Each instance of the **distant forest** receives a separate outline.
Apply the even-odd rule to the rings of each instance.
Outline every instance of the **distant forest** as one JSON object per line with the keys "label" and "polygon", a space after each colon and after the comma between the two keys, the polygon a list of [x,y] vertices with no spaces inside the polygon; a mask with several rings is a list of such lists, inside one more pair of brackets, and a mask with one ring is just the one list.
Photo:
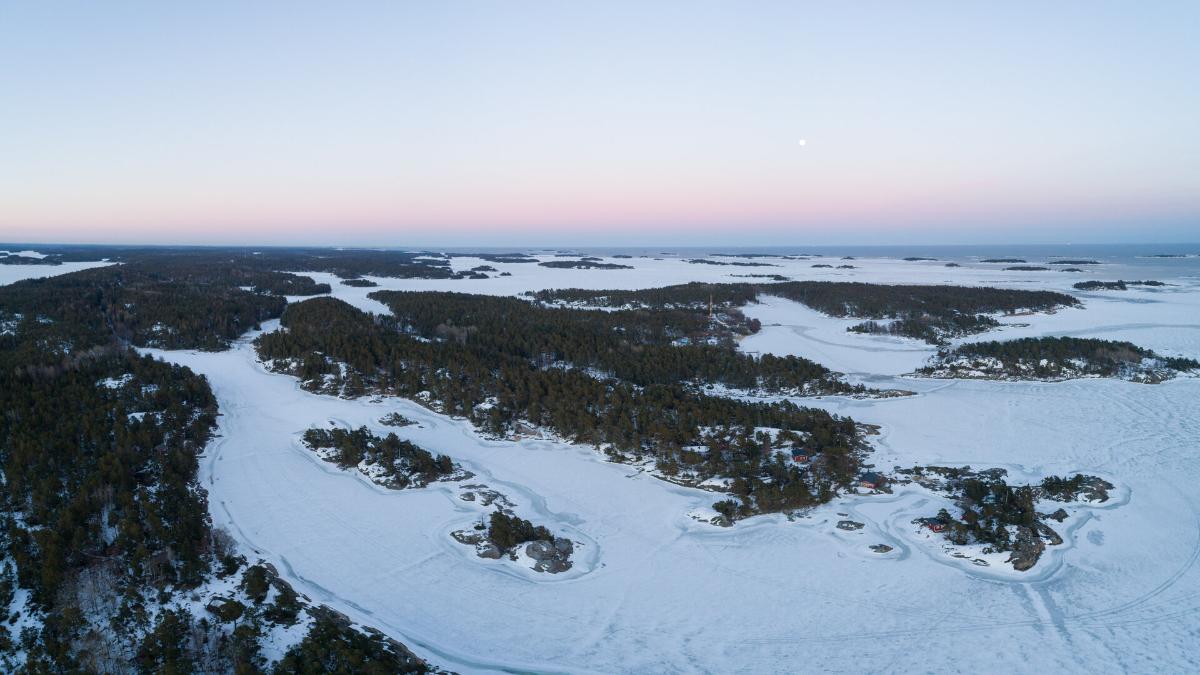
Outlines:
{"label": "distant forest", "polygon": [[831,316],[869,319],[849,329],[856,332],[890,334],[916,338],[935,344],[945,343],[948,338],[982,332],[999,325],[998,321],[988,314],[1045,311],[1079,304],[1072,296],[1056,292],[943,285],[896,285],[818,281],[790,281],[770,284],[706,284],[696,283],[639,291],[599,291],[576,289],[541,291],[534,296],[542,302],[576,304],[601,307],[640,307],[645,308],[700,307],[711,301],[721,307],[737,307],[756,300],[760,294],[781,297],[801,303]]}
{"label": "distant forest", "polygon": [[1167,285],[1160,281],[1151,280],[1133,281],[1118,280],[1114,281],[1098,281],[1094,280],[1075,283],[1073,287],[1078,290],[1127,290],[1128,286],[1136,286],[1159,287]]}
{"label": "distant forest", "polygon": [[[365,249],[348,249],[268,247],[258,250],[241,247],[165,247],[132,246],[38,245],[39,252],[46,255],[44,259],[0,257],[0,264],[35,264],[56,265],[66,262],[91,262],[103,260],[128,264],[143,263],[154,269],[163,269],[170,265],[181,265],[195,269],[252,271],[260,273],[274,273],[279,271],[332,273],[343,279],[354,279],[364,276],[404,278],[470,278],[470,272],[453,272],[448,256],[438,253]],[[10,245],[0,244],[0,251]]]}

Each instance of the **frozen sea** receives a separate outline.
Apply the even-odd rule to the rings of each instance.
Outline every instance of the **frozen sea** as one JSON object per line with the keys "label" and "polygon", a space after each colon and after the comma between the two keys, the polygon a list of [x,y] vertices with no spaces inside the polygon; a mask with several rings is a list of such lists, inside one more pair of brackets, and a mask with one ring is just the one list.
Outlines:
{"label": "frozen sea", "polygon": [[57,265],[17,264],[0,264],[0,286],[11,284],[22,280],[51,277],[97,267],[113,264],[108,262],[67,262]]}
{"label": "frozen sea", "polygon": [[[1006,468],[1017,479],[1076,472],[1099,474],[1118,486],[1110,503],[1075,511],[1060,530],[1066,541],[1025,574],[998,563],[983,567],[958,558],[910,522],[945,503],[914,486],[889,495],[847,495],[792,520],[780,515],[756,517],[724,530],[695,519],[717,495],[661,482],[635,467],[608,463],[594,449],[548,439],[513,442],[482,439],[469,425],[398,398],[337,399],[303,392],[292,377],[269,373],[257,362],[248,336],[229,352],[150,352],[208,375],[222,410],[220,433],[201,462],[214,522],[231,530],[248,556],[269,560],[302,592],[400,640],[436,665],[461,672],[1195,672],[1200,669],[1200,490],[1200,378],[1184,377],[1157,386],[1098,379],[1050,383],[923,380],[905,376],[933,353],[925,343],[845,332],[848,324],[774,297],[746,310],[763,321],[763,331],[741,343],[746,352],[801,354],[874,386],[910,389],[917,395],[881,401],[828,397],[801,400],[881,427],[870,461],[881,469],[927,463]],[[507,295],[551,287],[640,288],[691,281],[740,281],[739,274],[780,274],[791,278],[906,283],[958,283],[1073,292],[1084,306],[1047,315],[1005,318],[1006,325],[975,340],[1050,334],[1126,339],[1169,355],[1200,356],[1200,247],[1149,246],[856,249],[579,251],[633,266],[633,270],[566,270],[454,257],[456,269],[488,264],[513,275],[479,280],[376,280],[381,288],[450,290]],[[517,512],[579,542],[576,567],[562,576],[541,575],[518,563],[483,561],[448,537],[486,512],[461,498],[461,484],[439,484],[423,490],[389,491],[320,461],[298,443],[306,427],[333,422],[388,431],[377,420],[395,410],[420,423],[394,431],[435,452],[448,454],[516,504]],[[776,267],[689,265],[686,258],[726,253],[823,254],[810,259],[754,258]],[[1082,272],[1005,270],[985,257],[1018,257],[1035,266],[1066,258],[1096,260]],[[1156,279],[1170,286],[1084,293],[1071,290],[1074,281]],[[361,290],[316,273],[335,295],[369,311],[385,311]],[[833,526],[847,516],[866,525],[848,533]],[[894,548],[885,555],[868,548],[881,542]]]}

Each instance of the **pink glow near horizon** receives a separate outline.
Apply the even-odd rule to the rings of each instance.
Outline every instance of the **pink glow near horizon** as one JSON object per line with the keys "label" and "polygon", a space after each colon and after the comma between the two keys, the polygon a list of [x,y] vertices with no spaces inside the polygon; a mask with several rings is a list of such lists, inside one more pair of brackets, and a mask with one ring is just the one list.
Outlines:
{"label": "pink glow near horizon", "polygon": [[[622,238],[717,236],[755,241],[872,236],[899,243],[922,234],[969,241],[998,235],[1076,238],[1091,232],[1125,238],[1195,239],[1200,219],[1200,135],[1192,117],[1200,105],[1200,90],[1179,86],[1200,68],[1200,49],[1185,27],[1198,11],[1193,4],[1154,14],[1118,7],[1037,7],[1038,22],[1030,22],[1028,8],[815,8],[767,1],[749,9],[701,2],[653,7],[513,6],[470,13],[381,5],[358,17],[292,5],[289,11],[144,8],[134,15],[94,11],[64,17],[47,8],[26,8],[0,27],[0,59],[38,67],[0,72],[0,88],[10,94],[0,125],[0,241],[380,242],[559,237],[618,244]],[[221,50],[195,51],[218,36]]]}
{"label": "pink glow near horizon", "polygon": [[118,230],[130,240],[160,241],[174,237],[190,241],[237,241],[250,229],[264,242],[285,241],[289,235],[334,242],[338,235],[383,239],[402,238],[406,233],[439,230],[456,236],[499,232],[556,235],[567,229],[592,234],[640,234],[650,225],[664,234],[717,233],[741,230],[762,235],[821,233],[839,229],[877,233],[898,232],[915,225],[946,232],[965,225],[993,223],[1019,231],[1044,219],[1174,218],[1195,211],[1197,199],[1158,195],[1143,197],[1120,194],[1096,195],[1081,207],[1075,200],[1079,195],[1023,190],[1001,185],[949,184],[935,188],[893,183],[872,184],[860,183],[832,184],[811,188],[712,186],[697,190],[690,186],[671,192],[629,188],[607,192],[577,191],[548,194],[499,191],[462,204],[449,203],[438,195],[423,198],[330,200],[329,194],[316,199],[296,199],[284,204],[245,201],[196,200],[181,210],[178,204],[142,200],[133,208],[125,208],[111,223],[97,222],[96,214],[80,212],[61,222],[25,216],[33,225],[7,228],[10,240],[43,241],[48,233],[63,241],[92,241],[104,228]]}

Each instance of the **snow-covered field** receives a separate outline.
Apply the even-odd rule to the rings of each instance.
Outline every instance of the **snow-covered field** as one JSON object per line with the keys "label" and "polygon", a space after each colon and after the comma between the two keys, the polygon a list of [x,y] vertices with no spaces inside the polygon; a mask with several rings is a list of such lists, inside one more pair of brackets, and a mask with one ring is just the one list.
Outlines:
{"label": "snow-covered field", "polygon": [[[459,671],[634,672],[1124,672],[1194,672],[1200,668],[1200,567],[1200,378],[1183,378],[1155,386],[1103,379],[1037,383],[923,380],[899,377],[923,363],[933,349],[917,341],[845,333],[846,324],[787,301],[770,299],[747,310],[765,329],[741,344],[747,351],[800,354],[882,388],[909,389],[918,395],[893,399],[806,398],[812,404],[882,426],[871,461],[881,469],[927,463],[1006,468],[1018,480],[1079,471],[1104,477],[1118,486],[1109,504],[1077,511],[1059,530],[1066,540],[1024,575],[1001,565],[978,567],[948,556],[941,543],[909,522],[937,510],[943,500],[917,487],[901,487],[892,495],[849,495],[792,521],[781,515],[757,517],[724,530],[688,517],[716,500],[713,493],[670,485],[629,466],[610,464],[590,448],[543,440],[503,442],[481,438],[467,425],[399,399],[344,400],[302,392],[292,377],[268,373],[256,360],[249,338],[225,353],[150,352],[208,375],[222,408],[221,430],[201,464],[215,525],[228,527],[246,551],[269,560],[302,592],[403,641],[436,665]],[[509,294],[550,287],[640,288],[692,281],[738,281],[734,274],[781,274],[794,278],[995,285],[1068,291],[1084,300],[1084,308],[1003,320],[1012,325],[972,339],[1065,334],[1125,339],[1167,355],[1200,356],[1200,281],[1193,266],[1155,276],[1173,287],[1076,294],[1069,285],[1082,279],[1144,278],[1143,271],[1009,272],[978,264],[859,259],[854,270],[812,269],[813,261],[766,260],[781,267],[723,267],[645,258],[615,260],[635,270],[565,270],[455,258],[455,269],[488,264],[513,276],[480,280],[376,280],[382,288]],[[448,536],[484,513],[459,497],[461,484],[438,482],[423,490],[388,491],[323,461],[298,442],[305,428],[332,422],[397,434],[456,461],[515,503],[517,513],[578,542],[572,571],[544,576],[519,565],[480,559]],[[336,295],[369,311],[384,311],[361,290],[315,273]],[[397,411],[420,426],[384,427],[378,419]],[[858,532],[834,528],[844,517],[866,523]],[[884,555],[869,550],[873,543],[894,547]]]}

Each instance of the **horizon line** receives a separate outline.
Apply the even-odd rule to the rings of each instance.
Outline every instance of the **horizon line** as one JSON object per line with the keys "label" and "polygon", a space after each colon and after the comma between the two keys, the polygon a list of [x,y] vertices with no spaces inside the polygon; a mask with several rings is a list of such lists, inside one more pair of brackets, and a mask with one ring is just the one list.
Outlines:
{"label": "horizon line", "polygon": [[402,244],[356,244],[304,243],[290,244],[243,242],[213,243],[158,243],[142,242],[100,243],[83,241],[38,242],[0,241],[0,250],[10,250],[17,247],[41,247],[142,248],[249,249],[336,249],[360,251],[405,251],[433,249],[458,250],[485,248],[516,249],[539,248],[547,250],[580,249],[618,249],[665,248],[685,250],[719,247],[725,249],[777,249],[801,247],[826,248],[855,247],[859,248],[966,247],[1025,246],[1200,246],[1200,241],[1117,241],[1101,242],[1089,241],[1031,242],[1027,241],[993,242],[901,243],[816,243],[724,244],[720,243],[683,245],[660,242],[618,244],[541,242],[534,244],[504,244],[488,243],[472,244],[450,243]]}

